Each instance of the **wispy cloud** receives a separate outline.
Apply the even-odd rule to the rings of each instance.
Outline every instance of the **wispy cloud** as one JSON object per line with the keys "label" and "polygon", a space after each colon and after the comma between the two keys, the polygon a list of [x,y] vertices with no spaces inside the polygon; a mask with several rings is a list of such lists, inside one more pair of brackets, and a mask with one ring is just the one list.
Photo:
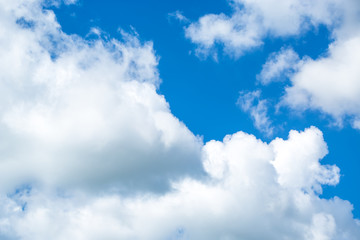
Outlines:
{"label": "wispy cloud", "polygon": [[278,52],[271,54],[262,68],[261,72],[257,75],[257,79],[261,84],[266,85],[272,82],[277,81],[282,81],[288,78],[298,69],[300,60],[298,55],[293,49],[289,48],[283,48]]}
{"label": "wispy cloud", "polygon": [[270,118],[268,116],[268,104],[267,100],[260,99],[262,93],[258,90],[255,91],[249,92],[240,92],[240,95],[237,101],[237,105],[245,112],[249,114],[252,119],[254,123],[254,126],[260,131],[268,136],[272,136],[273,134],[274,129],[272,126]]}
{"label": "wispy cloud", "polygon": [[175,19],[180,22],[183,23],[188,23],[191,21],[186,17],[185,17],[181,11],[178,10],[174,12],[168,14],[168,16],[171,20],[171,18]]}

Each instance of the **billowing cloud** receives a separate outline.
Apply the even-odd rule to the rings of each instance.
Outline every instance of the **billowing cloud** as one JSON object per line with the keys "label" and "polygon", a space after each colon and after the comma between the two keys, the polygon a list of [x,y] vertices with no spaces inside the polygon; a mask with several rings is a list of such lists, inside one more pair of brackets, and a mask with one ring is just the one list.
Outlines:
{"label": "billowing cloud", "polygon": [[0,238],[28,240],[99,239],[258,239],[357,240],[360,235],[360,222],[352,217],[352,204],[336,197],[329,200],[320,198],[323,185],[336,185],[339,181],[339,168],[334,165],[323,165],[319,162],[329,151],[319,128],[311,127],[302,132],[291,131],[287,140],[278,138],[267,144],[251,135],[241,132],[226,136],[223,141],[209,141],[205,145],[172,114],[164,97],[156,92],[160,81],[157,68],[157,59],[150,42],[143,43],[133,35],[123,34],[123,40],[87,40],[77,36],[63,33],[52,11],[44,9],[40,0],[19,0],[7,2],[0,0],[0,211]]}
{"label": "billowing cloud", "polygon": [[286,93],[283,99],[283,103],[293,108],[302,110],[307,109],[319,110],[324,113],[328,114],[334,118],[336,124],[342,125],[344,119],[349,118],[354,128],[359,128],[357,122],[360,117],[360,58],[359,54],[360,50],[360,35],[343,40],[339,40],[330,45],[328,55],[315,60],[309,59],[305,60],[299,70],[291,79],[291,86],[286,88]]}
{"label": "billowing cloud", "polygon": [[1,101],[0,105],[1,153],[0,171],[1,189],[23,184],[28,182],[46,184],[61,187],[79,187],[96,188],[117,186],[122,190],[137,188],[159,190],[164,190],[170,181],[185,175],[201,173],[200,150],[202,143],[170,112],[168,104],[164,98],[155,91],[160,82],[157,69],[157,58],[154,53],[151,42],[142,43],[134,36],[123,34],[123,42],[113,39],[109,41],[95,40],[87,40],[63,33],[52,11],[42,9],[41,1],[0,1],[0,40],[0,55]]}
{"label": "billowing cloud", "polygon": [[242,132],[226,136],[223,141],[210,141],[203,148],[204,166],[210,179],[202,180],[187,179],[174,183],[172,191],[162,195],[144,195],[137,197],[122,197],[118,195],[110,194],[87,198],[77,195],[65,197],[57,197],[33,191],[2,199],[1,208],[7,207],[7,211],[2,216],[0,228],[5,236],[13,234],[21,239],[93,239],[213,239],[302,239],[317,240],[322,239],[357,240],[360,232],[360,223],[351,216],[352,207],[350,203],[337,198],[329,200],[321,199],[318,195],[323,184],[334,185],[339,182],[339,170],[336,166],[322,165],[318,162],[327,154],[327,147],[321,132],[313,126],[303,132],[291,131],[287,140],[276,139],[268,145],[252,136]]}

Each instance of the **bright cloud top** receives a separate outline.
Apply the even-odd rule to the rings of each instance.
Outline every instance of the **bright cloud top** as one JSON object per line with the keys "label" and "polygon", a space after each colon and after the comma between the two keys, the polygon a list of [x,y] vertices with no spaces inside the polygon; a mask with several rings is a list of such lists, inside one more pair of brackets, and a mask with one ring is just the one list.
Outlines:
{"label": "bright cloud top", "polygon": [[320,160],[329,152],[320,129],[312,127],[302,132],[291,131],[287,140],[278,138],[267,144],[251,135],[241,132],[226,136],[223,141],[210,141],[205,145],[176,118],[171,113],[165,98],[156,92],[159,81],[156,58],[151,43],[142,43],[134,36],[123,34],[123,40],[85,40],[78,36],[63,33],[52,11],[44,10],[41,1],[20,0],[8,2],[0,0],[0,82],[1,86],[0,123],[0,239],[38,239],[148,239],[259,239],[356,240],[360,234],[360,224],[352,215],[352,206],[349,202],[336,198],[328,200],[319,197],[323,185],[336,185],[339,181],[339,168],[334,165],[321,165]]}
{"label": "bright cloud top", "polygon": [[109,41],[95,40],[88,41],[76,36],[69,36],[62,32],[52,11],[43,11],[39,1],[14,1],[10,7],[7,1],[1,1],[0,63],[1,85],[1,119],[2,139],[1,182],[0,186],[6,188],[9,182],[14,186],[26,183],[27,181],[44,183],[56,186],[108,187],[116,183],[124,183],[123,188],[162,189],[167,187],[170,179],[201,172],[200,153],[201,141],[196,137],[176,118],[170,112],[169,107],[163,96],[156,94],[156,87],[159,83],[157,68],[157,61],[150,42],[142,44],[135,37],[125,34],[123,42],[113,39]]}

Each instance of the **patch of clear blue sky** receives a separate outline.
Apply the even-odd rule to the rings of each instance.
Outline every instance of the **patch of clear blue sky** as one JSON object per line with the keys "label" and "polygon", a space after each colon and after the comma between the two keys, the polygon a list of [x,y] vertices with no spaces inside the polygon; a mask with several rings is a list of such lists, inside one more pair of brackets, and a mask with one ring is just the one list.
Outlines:
{"label": "patch of clear blue sky", "polygon": [[[83,37],[87,35],[91,27],[98,27],[115,39],[120,37],[118,31],[119,27],[126,31],[131,31],[131,25],[139,33],[141,41],[153,41],[156,53],[160,58],[159,67],[160,75],[163,81],[158,92],[164,94],[171,107],[172,113],[187,125],[192,132],[203,136],[205,141],[212,139],[221,140],[225,135],[241,131],[253,134],[266,141],[272,140],[267,138],[254,128],[252,120],[235,105],[240,91],[262,89],[262,97],[275,104],[283,93],[284,86],[289,82],[275,83],[266,87],[256,86],[256,76],[270,53],[277,51],[284,46],[291,46],[301,56],[307,55],[314,58],[325,53],[330,40],[329,33],[326,28],[322,27],[313,30],[302,36],[298,37],[279,39],[266,39],[263,46],[248,52],[238,60],[220,54],[219,61],[215,62],[210,58],[201,61],[192,53],[196,47],[184,37],[183,25],[174,19],[169,19],[168,14],[179,10],[188,18],[194,21],[204,14],[213,13],[222,13],[231,14],[231,9],[226,0],[211,1],[207,0],[183,0],[179,1],[159,0],[123,0],[119,1],[111,0],[80,0],[76,6],[63,6],[54,10],[63,29],[66,33],[77,34]],[[278,128],[274,136],[286,138],[290,129],[302,130],[312,125],[316,126],[322,130],[330,152],[323,161],[324,164],[335,164],[340,167],[342,175],[340,183],[337,187],[325,187],[323,196],[327,198],[335,196],[348,200],[355,205],[354,215],[360,218],[360,193],[356,189],[360,181],[359,171],[360,167],[360,132],[353,129],[346,125],[343,129],[331,127],[329,118],[315,111],[309,111],[296,115],[292,114],[288,109],[283,109],[276,115],[271,107],[269,117]]]}

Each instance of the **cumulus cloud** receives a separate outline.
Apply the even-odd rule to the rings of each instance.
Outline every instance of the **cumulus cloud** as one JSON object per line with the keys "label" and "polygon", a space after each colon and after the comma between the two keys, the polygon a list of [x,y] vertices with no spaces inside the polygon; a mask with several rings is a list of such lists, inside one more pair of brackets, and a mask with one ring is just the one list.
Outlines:
{"label": "cumulus cloud", "polygon": [[360,9],[360,2],[356,0],[339,1],[335,0],[313,1],[308,0],[304,1],[298,0],[285,1],[243,0],[232,0],[231,4],[233,11],[231,15],[219,14],[206,14],[196,22],[190,24],[186,29],[186,36],[198,46],[198,53],[206,55],[212,53],[217,44],[223,45],[225,52],[238,57],[248,50],[261,45],[265,37],[286,37],[300,35],[308,30],[322,25],[327,27],[331,34],[332,42],[327,53],[316,59],[305,58],[300,60],[298,56],[291,48],[283,49],[269,57],[257,79],[264,85],[287,78],[291,80],[290,85],[286,89],[280,105],[287,105],[294,109],[301,110],[311,109],[318,110],[332,117],[335,125],[342,126],[344,119],[349,119],[351,125],[355,128],[359,128],[360,108],[359,90],[360,77],[359,68],[360,60],[358,55],[360,43],[359,37]]}
{"label": "cumulus cloud", "polygon": [[248,50],[262,45],[264,38],[268,36],[279,37],[285,37],[298,35],[309,29],[323,24],[329,28],[334,28],[342,21],[351,22],[357,13],[353,11],[353,6],[359,4],[354,0],[349,0],[345,2],[336,0],[313,1],[309,0],[304,1],[302,0],[278,1],[274,0],[232,0],[230,4],[233,10],[231,15],[227,15],[223,13],[217,14],[208,14],[203,16],[197,21],[190,24],[186,29],[186,36],[194,43],[198,45],[198,53],[207,54],[218,44],[223,45],[225,52],[236,57],[241,55]]}
{"label": "cumulus cloud", "polygon": [[[290,86],[285,87],[285,94],[282,98],[280,105],[286,105],[293,109],[303,111],[308,109],[317,110],[332,117],[334,125],[343,126],[345,120],[354,128],[359,128],[358,120],[360,117],[360,72],[359,70],[360,60],[358,52],[360,51],[360,33],[358,27],[360,20],[360,2],[348,0],[343,2],[343,6],[336,9],[344,12],[342,20],[332,31],[335,40],[330,44],[326,53],[316,59],[312,59],[307,57],[301,60],[301,64],[297,64],[290,61],[290,68],[295,69],[295,74],[290,75]],[[278,66],[274,65],[270,68],[275,72]]]}
{"label": "cumulus cloud", "polygon": [[[312,59],[308,57],[299,60],[297,54],[291,50],[282,50],[277,54],[270,56],[268,60],[263,66],[261,73],[257,77],[262,84],[267,84],[273,81],[281,80],[284,76],[290,79],[290,86],[285,87],[285,93],[279,105],[285,105],[297,110],[304,111],[308,109],[317,110],[332,117],[333,124],[341,127],[346,119],[353,128],[359,128],[358,120],[360,117],[360,98],[360,74],[359,70],[360,60],[358,54],[360,50],[360,34],[358,28],[360,21],[360,6],[359,2],[349,0],[343,2],[342,7],[335,4],[337,12],[342,12],[342,17],[336,22],[336,17],[330,16],[336,24],[331,30],[334,38],[326,53],[316,59]],[[321,10],[323,8],[318,8],[317,11]]]}
{"label": "cumulus cloud", "polygon": [[323,165],[319,162],[327,153],[327,146],[319,129],[312,127],[302,132],[291,131],[287,140],[277,138],[268,144],[248,134],[241,132],[226,136],[223,141],[210,141],[205,145],[171,114],[168,103],[156,90],[160,83],[156,57],[150,42],[143,43],[133,35],[123,34],[123,40],[85,40],[78,36],[63,33],[52,11],[44,9],[41,0],[22,0],[10,1],[0,0],[0,234],[1,239],[41,240],[50,239],[148,239],[270,239],[318,240],[322,239],[357,240],[360,235],[360,223],[352,216],[352,204],[338,198],[327,200],[320,197],[323,185],[336,185],[339,181],[339,168],[334,165]]}
{"label": "cumulus cloud", "polygon": [[261,93],[259,90],[255,90],[257,91],[247,92],[241,92],[239,97],[237,101],[237,105],[245,112],[249,114],[254,122],[254,126],[260,131],[264,133],[268,136],[272,136],[274,128],[271,126],[271,122],[268,116],[268,101],[263,99],[260,99]]}
{"label": "cumulus cloud", "polygon": [[338,40],[329,46],[328,56],[314,60],[310,59],[305,60],[299,70],[291,79],[291,86],[287,87],[285,95],[282,102],[293,108],[302,110],[307,109],[319,110],[330,115],[334,118],[336,124],[342,125],[344,119],[349,118],[355,128],[358,127],[356,123],[360,116],[360,57],[358,53],[360,52],[360,34],[345,40]]}
{"label": "cumulus cloud", "polygon": [[0,229],[4,236],[17,236],[21,239],[143,239],[252,239],[301,239],[317,240],[321,239],[358,240],[360,225],[351,215],[352,207],[350,203],[337,198],[329,200],[321,199],[317,193],[321,191],[321,184],[335,185],[339,179],[339,169],[335,166],[321,165],[319,161],[327,154],[327,147],[321,132],[314,126],[302,132],[292,131],[287,140],[277,138],[269,144],[263,142],[248,134],[241,132],[226,136],[223,141],[210,141],[203,147],[203,156],[204,166],[210,178],[206,180],[187,179],[174,183],[172,191],[162,195],[144,195],[137,197],[126,197],[110,194],[84,199],[81,194],[68,197],[58,197],[33,190],[29,192],[2,198],[1,208],[7,207],[1,216]]}
{"label": "cumulus cloud", "polygon": [[0,1],[0,55],[1,98],[0,108],[1,116],[0,127],[2,134],[1,140],[0,187],[5,188],[23,184],[29,182],[47,184],[59,187],[84,187],[93,188],[110,187],[161,190],[167,188],[169,181],[185,175],[201,173],[200,150],[202,143],[170,112],[168,104],[164,98],[155,91],[160,82],[157,69],[157,60],[151,42],[141,43],[135,36],[123,34],[123,41],[112,39],[108,41],[96,40],[89,41],[63,33],[52,11],[42,9],[42,1]]}

